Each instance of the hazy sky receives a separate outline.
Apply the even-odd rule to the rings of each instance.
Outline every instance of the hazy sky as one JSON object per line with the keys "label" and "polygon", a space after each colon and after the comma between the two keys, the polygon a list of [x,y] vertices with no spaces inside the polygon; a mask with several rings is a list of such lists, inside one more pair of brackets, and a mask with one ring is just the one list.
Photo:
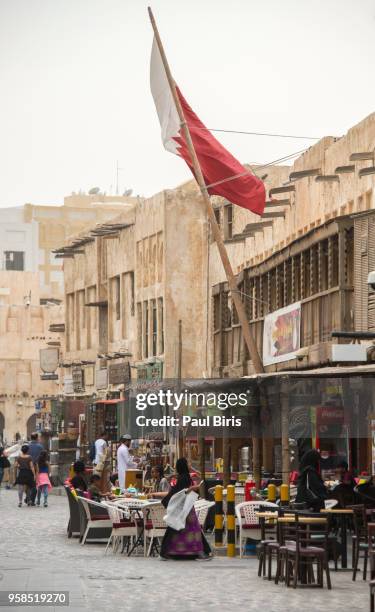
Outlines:
{"label": "hazy sky", "polygon": [[[114,193],[116,159],[120,167],[120,189],[133,188],[135,194],[149,195],[164,188],[175,186],[191,176],[184,162],[162,149],[158,122],[149,87],[149,63],[152,35],[144,0],[0,0],[0,206],[13,206],[25,203],[59,203],[72,191],[97,186]],[[317,136],[340,135],[375,109],[375,2],[370,0],[150,0],[176,81],[194,109],[208,127]],[[306,147],[311,141],[233,135],[219,135],[220,140],[243,162],[266,162]]]}

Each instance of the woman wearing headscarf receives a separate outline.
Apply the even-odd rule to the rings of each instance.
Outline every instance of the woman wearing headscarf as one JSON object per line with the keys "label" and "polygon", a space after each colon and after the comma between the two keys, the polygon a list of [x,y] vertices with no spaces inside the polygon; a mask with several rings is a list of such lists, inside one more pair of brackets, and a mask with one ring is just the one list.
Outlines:
{"label": "woman wearing headscarf", "polygon": [[[177,531],[170,527],[168,527],[164,536],[161,547],[161,558],[166,559],[170,558],[177,559],[197,559],[206,560],[211,559],[210,555],[211,551],[210,547],[204,536],[195,511],[193,507],[187,517],[184,529]],[[183,490],[187,493],[197,489],[191,478],[187,460],[184,458],[179,458],[176,463],[176,469],[177,479],[176,484],[172,486],[168,494],[163,498],[161,503],[167,508],[169,502],[173,495]]]}
{"label": "woman wearing headscarf", "polygon": [[300,463],[300,472],[297,483],[297,490],[296,503],[304,503],[310,508],[315,511],[319,511],[325,506],[324,501],[328,498],[327,490],[319,473],[320,461],[320,456],[318,451],[313,449],[306,452],[303,456]]}

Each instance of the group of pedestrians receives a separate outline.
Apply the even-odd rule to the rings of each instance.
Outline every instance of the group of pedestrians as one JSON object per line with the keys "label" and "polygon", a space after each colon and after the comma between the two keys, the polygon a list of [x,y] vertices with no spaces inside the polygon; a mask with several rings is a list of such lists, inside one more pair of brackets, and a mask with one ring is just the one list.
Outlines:
{"label": "group of pedestrians", "polygon": [[38,441],[38,434],[32,433],[30,444],[23,444],[19,454],[15,461],[16,475],[16,479],[15,484],[18,485],[18,497],[19,501],[18,506],[22,507],[23,500],[29,506],[40,506],[42,494],[43,495],[44,507],[48,507],[48,495],[51,485],[49,478],[49,470],[48,453]]}

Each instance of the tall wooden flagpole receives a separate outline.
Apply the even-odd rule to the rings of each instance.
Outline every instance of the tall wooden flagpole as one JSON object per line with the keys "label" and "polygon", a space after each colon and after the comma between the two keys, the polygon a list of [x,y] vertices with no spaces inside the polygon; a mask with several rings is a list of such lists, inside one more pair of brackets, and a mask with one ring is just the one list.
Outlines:
{"label": "tall wooden flagpole", "polygon": [[155,20],[151,8],[148,6],[148,11],[155,37],[164,67],[173,98],[179,117],[193,166],[195,176],[201,191],[204,200],[212,230],[220,255],[226,275],[233,302],[234,302],[246,345],[256,373],[260,373],[264,372],[263,364],[258,352],[257,346],[251,333],[244,306],[239,293],[237,284],[233,270],[226,250],[205,183],[201,168],[196,153],[188,125],[185,119],[182,107],[176,90],[176,86],[170,70]]}

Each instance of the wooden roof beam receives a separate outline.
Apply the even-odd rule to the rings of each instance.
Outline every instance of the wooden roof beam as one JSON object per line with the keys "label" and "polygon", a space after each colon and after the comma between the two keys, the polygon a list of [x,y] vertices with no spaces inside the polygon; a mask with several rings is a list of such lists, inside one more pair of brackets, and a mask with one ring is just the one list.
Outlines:
{"label": "wooden roof beam", "polygon": [[340,179],[339,175],[335,174],[331,175],[319,175],[315,177],[315,181],[318,182],[338,182],[341,180]]}
{"label": "wooden roof beam", "polygon": [[347,173],[351,173],[355,171],[355,166],[354,164],[352,165],[348,165],[340,166],[336,167],[335,172],[335,174]]}
{"label": "wooden roof beam", "polygon": [[102,300],[100,301],[85,303],[86,308],[87,307],[97,307],[106,306],[108,305],[108,301],[106,300]]}
{"label": "wooden roof beam", "polygon": [[272,212],[264,212],[261,218],[263,219],[280,218],[285,218],[285,211],[274,211]]}
{"label": "wooden roof beam", "polygon": [[269,190],[269,197],[271,198],[273,195],[281,193],[295,192],[295,186],[293,185],[284,185],[284,186],[273,188]]}
{"label": "wooden roof beam", "polygon": [[375,174],[375,166],[371,166],[364,168],[360,169],[358,174],[361,179],[364,176]]}
{"label": "wooden roof beam", "polygon": [[292,181],[298,180],[307,177],[311,177],[320,174],[321,170],[320,168],[315,168],[313,169],[309,169],[300,171],[292,172],[289,176],[289,180]]}
{"label": "wooden roof beam", "polygon": [[349,161],[353,161],[374,160],[374,151],[370,152],[364,152],[352,153],[350,156]]}
{"label": "wooden roof beam", "polygon": [[271,199],[273,200],[266,201],[265,208],[279,207],[282,206],[289,206],[292,204],[291,203],[290,199],[281,199],[279,200],[275,199]]}

